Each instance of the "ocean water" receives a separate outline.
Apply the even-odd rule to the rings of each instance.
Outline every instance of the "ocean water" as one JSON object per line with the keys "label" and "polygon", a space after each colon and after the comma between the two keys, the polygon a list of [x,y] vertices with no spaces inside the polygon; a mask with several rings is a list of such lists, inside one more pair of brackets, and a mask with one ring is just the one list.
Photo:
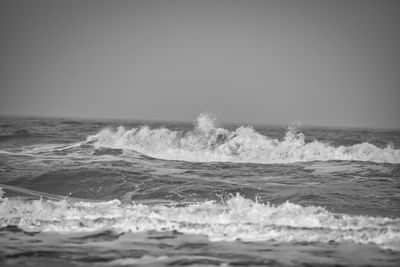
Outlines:
{"label": "ocean water", "polygon": [[202,114],[192,123],[166,122],[83,121],[59,119],[23,118],[0,117],[0,265],[5,266],[366,266],[400,266],[400,130],[333,129],[306,127],[219,125],[211,115]]}

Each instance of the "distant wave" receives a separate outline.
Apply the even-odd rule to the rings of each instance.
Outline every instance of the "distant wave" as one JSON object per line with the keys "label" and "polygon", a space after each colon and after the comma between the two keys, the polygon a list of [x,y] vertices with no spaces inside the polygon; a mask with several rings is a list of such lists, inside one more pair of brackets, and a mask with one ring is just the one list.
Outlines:
{"label": "distant wave", "polygon": [[237,195],[223,203],[218,203],[210,201],[177,206],[167,205],[150,205],[134,204],[122,205],[119,200],[104,202],[79,202],[69,203],[65,200],[60,201],[44,200],[25,201],[0,198],[0,227],[16,226],[26,232],[55,232],[67,234],[100,231],[112,231],[117,233],[130,232],[157,231],[177,231],[183,233],[205,235],[212,241],[233,241],[239,239],[245,241],[260,241],[275,240],[281,242],[352,242],[365,244],[373,243],[385,248],[400,250],[400,218],[393,219],[381,217],[351,216],[332,213],[321,207],[313,206],[305,207],[287,202],[277,206],[259,203]]}
{"label": "distant wave", "polygon": [[389,146],[381,148],[366,142],[350,146],[341,146],[335,147],[323,142],[315,141],[307,143],[302,133],[290,127],[282,141],[268,137],[257,132],[251,127],[242,126],[233,131],[217,127],[211,115],[201,114],[197,119],[196,127],[190,132],[175,131],[164,128],[152,129],[146,126],[129,129],[120,126],[115,130],[108,128],[102,130],[96,134],[87,137],[87,141],[98,148],[102,147],[134,150],[152,157],[169,160],[179,160],[195,162],[232,162],[255,163],[282,163],[337,160],[350,161],[363,161],[393,163],[400,163],[400,151]]}
{"label": "distant wave", "polygon": [[10,134],[0,135],[0,141],[3,141],[18,138],[25,138],[34,136],[31,132],[25,129],[20,129],[15,131]]}

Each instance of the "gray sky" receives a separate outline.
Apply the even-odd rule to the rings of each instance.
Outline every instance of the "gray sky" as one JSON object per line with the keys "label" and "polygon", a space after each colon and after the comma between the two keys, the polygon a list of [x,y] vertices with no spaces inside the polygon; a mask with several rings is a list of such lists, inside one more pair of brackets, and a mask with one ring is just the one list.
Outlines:
{"label": "gray sky", "polygon": [[201,111],[211,111],[222,121],[257,123],[288,123],[299,120],[305,124],[333,126],[348,126],[400,128],[400,1],[350,1],[307,1],[303,0],[287,1],[228,1],[209,0],[111,1],[1,0],[0,5],[0,114],[131,119],[178,120],[193,121]]}

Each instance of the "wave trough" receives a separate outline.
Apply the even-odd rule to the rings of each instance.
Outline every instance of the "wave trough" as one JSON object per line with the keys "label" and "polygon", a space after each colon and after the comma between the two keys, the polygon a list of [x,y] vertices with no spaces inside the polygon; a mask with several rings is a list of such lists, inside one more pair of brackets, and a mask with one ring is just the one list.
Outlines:
{"label": "wave trough", "polygon": [[169,130],[165,128],[152,129],[146,126],[128,129],[121,126],[115,130],[108,128],[102,130],[96,134],[87,137],[87,142],[91,143],[96,147],[105,147],[129,150],[133,150],[152,157],[169,160],[179,160],[195,162],[226,162],[259,163],[263,164],[337,160],[348,161],[362,161],[392,163],[400,163],[400,151],[388,145],[385,149],[366,142],[350,146],[341,146],[335,147],[323,142],[315,141],[306,143],[304,134],[290,127],[282,141],[258,133],[251,127],[242,126],[233,131],[217,127],[214,118],[206,114],[202,114],[198,117],[194,130],[186,132]]}

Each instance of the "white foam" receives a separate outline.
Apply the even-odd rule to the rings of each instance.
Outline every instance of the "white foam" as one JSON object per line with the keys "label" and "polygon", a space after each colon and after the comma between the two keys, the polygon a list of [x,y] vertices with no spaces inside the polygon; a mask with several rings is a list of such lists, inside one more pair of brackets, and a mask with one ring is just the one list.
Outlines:
{"label": "white foam", "polygon": [[28,201],[14,200],[4,198],[0,200],[0,227],[15,225],[26,231],[34,231],[55,232],[69,234],[74,233],[110,230],[115,232],[176,231],[183,233],[205,235],[212,241],[231,241],[239,239],[247,241],[260,241],[275,240],[279,242],[329,242],[333,240],[337,242],[373,243],[384,247],[400,250],[400,218],[393,218],[358,216],[334,214],[321,207],[313,206],[304,207],[296,204],[288,203],[277,206],[255,202],[237,195],[224,203],[208,202],[195,203],[182,206],[132,204],[123,205],[117,200],[96,203],[88,202],[47,201],[41,200]]}
{"label": "white foam", "polygon": [[168,256],[163,256],[155,257],[146,255],[139,258],[129,258],[117,259],[107,263],[107,265],[113,266],[118,265],[127,265],[131,266],[133,265],[150,264],[154,264],[162,261],[166,261],[170,259]]}
{"label": "white foam", "polygon": [[170,160],[179,160],[197,162],[233,162],[256,163],[288,163],[295,162],[336,160],[381,162],[392,163],[400,163],[400,151],[389,146],[381,148],[369,143],[362,143],[351,146],[343,146],[335,147],[325,143],[317,141],[306,143],[304,135],[290,128],[282,141],[268,137],[257,132],[251,127],[240,127],[233,131],[229,131],[215,126],[215,119],[208,115],[202,114],[198,117],[195,129],[189,132],[174,131],[165,128],[151,129],[147,126],[129,129],[120,126],[115,130],[108,128],[88,137],[87,141],[91,143],[96,147],[106,147],[133,150],[153,157]]}

